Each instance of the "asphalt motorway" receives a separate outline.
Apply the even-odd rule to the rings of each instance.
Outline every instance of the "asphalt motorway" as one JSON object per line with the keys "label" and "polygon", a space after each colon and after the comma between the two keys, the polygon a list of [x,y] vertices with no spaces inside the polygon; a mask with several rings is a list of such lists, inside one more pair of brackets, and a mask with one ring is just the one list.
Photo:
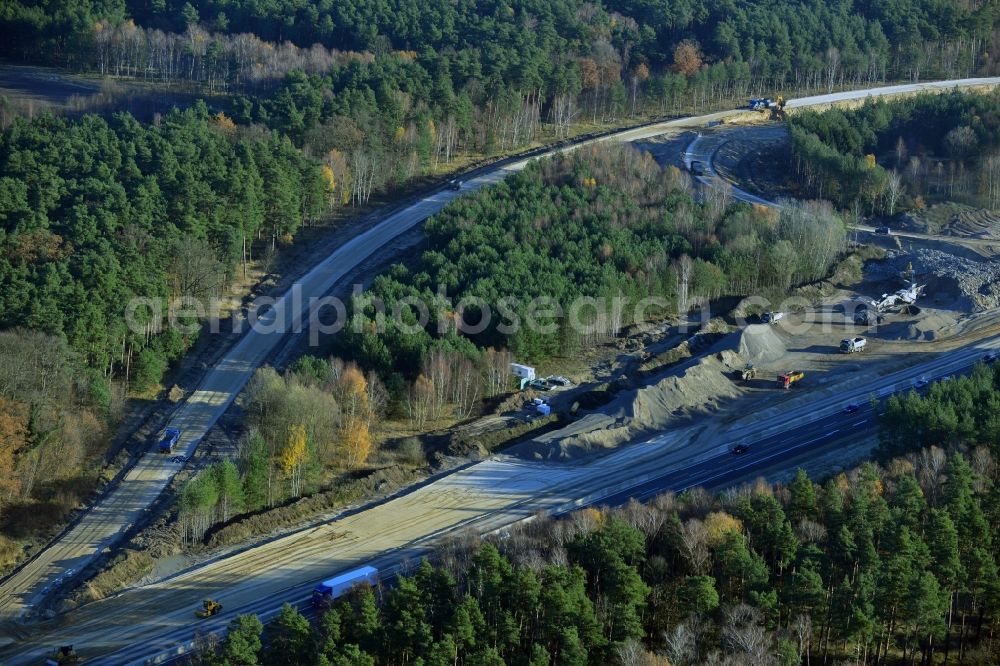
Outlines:
{"label": "asphalt motorway", "polygon": [[[674,431],[656,434],[649,439],[581,463],[536,463],[499,456],[472,466],[365,511],[332,520],[195,567],[172,578],[84,606],[66,616],[34,625],[18,644],[0,649],[0,662],[13,666],[36,662],[49,646],[74,643],[91,664],[142,664],[151,659],[168,659],[191,648],[197,632],[221,630],[238,613],[255,612],[266,618],[277,611],[283,601],[297,602],[307,598],[314,582],[362,562],[390,571],[412,563],[444,535],[469,531],[478,534],[499,530],[544,510],[557,515],[593,504],[621,504],[633,497],[643,500],[666,490],[682,490],[694,486],[719,487],[799,454],[829,452],[854,433],[870,435],[874,417],[866,402],[913,388],[919,380],[933,380],[964,372],[1000,346],[1000,336],[946,353],[924,357],[924,361],[869,383],[828,392],[805,390],[813,399],[795,406],[761,411],[752,428],[724,434],[709,440]],[[222,615],[203,622],[192,615],[202,598],[217,598],[224,606]],[[749,450],[740,456],[729,453],[735,443],[749,444]],[[844,413],[849,402],[862,405],[856,413]]]}
{"label": "asphalt motorway", "polygon": [[[433,214],[462,192],[441,190],[389,216],[377,226],[349,241],[308,273],[289,292],[279,298],[209,374],[197,391],[180,406],[169,424],[183,430],[178,452],[190,457],[202,437],[228,407],[254,371],[288,332],[304,325],[317,303],[312,300],[325,294],[353,268],[397,237]],[[497,485],[488,466],[471,473],[475,480],[462,487],[463,476],[447,477],[460,486],[445,504],[432,502],[419,522],[407,522],[397,535],[380,534],[366,542],[365,525],[355,525],[352,538],[369,546],[346,553],[336,561],[344,566],[462,526],[492,524],[501,525],[540,508],[550,509],[592,501],[610,478],[616,479],[617,492],[623,492],[663,466],[653,451],[643,457],[643,467],[632,468],[624,462],[636,447],[628,447],[621,458],[610,456],[593,465],[560,470],[538,465],[499,470],[509,478],[525,480],[515,491],[490,494],[484,506],[476,506],[483,493]],[[118,487],[92,508],[71,531],[0,585],[0,619],[13,620],[72,570],[78,570],[103,549],[112,545],[162,491],[181,465],[151,451],[136,464]],[[176,586],[171,594],[160,598],[152,586],[115,598],[116,606],[125,598],[130,603],[118,622],[102,603],[93,604],[101,618],[83,608],[71,614],[91,624],[77,627],[105,652],[156,635],[170,642],[190,632],[190,605],[175,611],[170,622],[143,622],[141,608],[156,609],[159,599],[180,608]],[[794,100],[792,105],[826,104],[884,94],[897,94],[939,88],[1000,84],[1000,78],[895,86]],[[674,129],[697,126],[741,112],[736,110],[629,130],[593,141],[629,141],[652,137]],[[250,555],[242,576],[263,575],[268,593],[254,598],[279,605],[285,585],[279,564]],[[169,582],[166,586],[193,583],[188,589],[229,589],[239,580],[210,566]],[[490,185],[527,165],[530,158],[484,171],[464,184],[464,192]],[[315,559],[289,569],[288,577],[309,580],[326,576],[331,565],[324,562],[325,550],[309,550]],[[14,644],[4,654],[21,654],[32,642],[25,643],[23,630],[8,622],[0,641]],[[244,608],[258,585],[237,585],[242,601],[233,607]],[[74,642],[74,634],[55,627],[59,642]],[[788,421],[787,415],[761,421],[776,427]],[[183,596],[183,604],[190,604],[190,595]],[[474,501],[463,502],[463,492]],[[37,656],[37,644],[28,651]],[[158,652],[152,642],[147,649]]]}

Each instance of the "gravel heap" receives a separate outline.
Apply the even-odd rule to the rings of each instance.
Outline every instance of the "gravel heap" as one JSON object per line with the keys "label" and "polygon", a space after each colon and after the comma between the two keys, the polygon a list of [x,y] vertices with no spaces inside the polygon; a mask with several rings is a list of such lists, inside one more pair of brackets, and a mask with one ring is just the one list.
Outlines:
{"label": "gravel heap", "polygon": [[865,269],[869,277],[875,279],[889,279],[899,276],[911,262],[917,281],[927,280],[930,275],[954,281],[959,292],[956,296],[964,296],[970,300],[973,308],[980,311],[1000,307],[1000,262],[984,261],[976,261],[937,250],[922,248],[912,253],[900,253],[887,256],[886,260],[869,264]]}

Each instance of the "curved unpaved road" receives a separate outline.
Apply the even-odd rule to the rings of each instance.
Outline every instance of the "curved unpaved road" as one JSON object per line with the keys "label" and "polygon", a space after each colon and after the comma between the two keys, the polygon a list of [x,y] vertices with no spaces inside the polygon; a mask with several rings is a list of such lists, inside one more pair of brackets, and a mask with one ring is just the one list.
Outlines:
{"label": "curved unpaved road", "polygon": [[[717,187],[721,184],[728,188],[731,195],[736,200],[780,209],[785,205],[782,200],[770,199],[749,192],[741,187],[739,177],[725,166],[725,161],[718,158],[720,154],[725,156],[727,151],[736,153],[731,146],[742,141],[750,141],[755,145],[780,143],[787,140],[788,134],[786,125],[743,125],[723,126],[694,138],[688,146],[683,156],[684,165],[689,168],[692,162],[697,161],[704,165],[705,174],[695,179],[706,187]],[[995,239],[975,238],[941,234],[930,234],[912,231],[892,229],[891,236],[952,245],[959,245],[990,254],[1000,245]],[[850,230],[875,234],[875,228],[869,225],[849,225]],[[731,160],[734,155],[727,155]]]}
{"label": "curved unpaved road", "polygon": [[[532,512],[551,501],[564,502],[587,493],[586,487],[604,487],[613,477],[628,485],[637,473],[630,465],[614,464],[615,478],[608,470],[588,465],[567,484],[557,470],[546,468],[539,481],[511,485],[510,477],[524,471],[521,467],[492,471],[487,463],[419,490],[408,497],[434,496],[423,508],[426,518],[414,522],[415,515],[401,511],[398,524],[387,528],[366,521],[369,511],[353,520],[357,532],[346,532],[357,546],[332,560],[323,555],[339,540],[336,529],[322,537],[326,546],[309,546],[315,559],[304,556],[293,539],[265,559],[262,552],[250,551],[238,569],[234,559],[196,570],[162,585],[170,591],[175,615],[168,617],[166,604],[153,587],[81,609],[69,619],[78,629],[52,632],[62,642],[79,637],[102,652],[154,636],[182,631],[191,616],[182,610],[206,593],[238,588],[242,605],[278,598],[290,579],[295,583],[324,576],[353,561],[370,558],[389,547],[399,547],[430,536],[468,520],[486,520],[497,511],[510,523],[512,506],[530,505]],[[439,191],[386,218],[382,223],[346,243],[302,278],[242,338],[179,409],[170,424],[185,431],[179,446],[187,456],[194,452],[200,440],[231,403],[256,368],[287,333],[300,324],[311,308],[310,299],[326,294],[349,271],[395,238],[438,211],[460,192]],[[162,491],[179,466],[150,451],[127,475],[125,479],[64,536],[0,586],[0,619],[8,620],[1,642],[16,642],[24,637],[24,631],[11,623],[47,588],[63,577],[67,569],[81,567],[103,548],[112,545]],[[1000,78],[992,78],[894,86],[793,100],[788,106],[822,105],[874,96],[999,84]],[[633,141],[743,113],[738,110],[661,123],[592,140]],[[521,169],[531,160],[527,159],[490,170],[466,182],[466,191],[490,185]],[[40,646],[31,641],[8,647],[6,655],[28,652],[34,660]],[[468,495],[468,488],[497,491],[490,502],[479,503],[481,494]],[[257,596],[263,583],[270,584],[267,594]],[[536,479],[539,467],[529,465]]]}

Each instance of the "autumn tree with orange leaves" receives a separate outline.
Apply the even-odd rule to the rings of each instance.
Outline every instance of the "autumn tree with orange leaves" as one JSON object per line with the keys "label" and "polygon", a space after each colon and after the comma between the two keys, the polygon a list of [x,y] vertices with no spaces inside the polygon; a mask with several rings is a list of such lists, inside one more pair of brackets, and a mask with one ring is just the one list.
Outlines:
{"label": "autumn tree with orange leaves", "polygon": [[25,446],[25,441],[28,431],[27,425],[28,415],[26,406],[22,403],[0,397],[0,515],[5,506],[18,494],[21,484],[15,472],[15,457],[19,450]]}
{"label": "autumn tree with orange leaves", "polygon": [[374,418],[369,400],[369,382],[355,363],[350,363],[345,366],[337,381],[335,390],[343,416],[343,423],[340,433],[344,449],[344,457],[348,467],[353,468],[360,466],[367,460],[373,445],[371,430]]}
{"label": "autumn tree with orange leaves", "polygon": [[368,396],[368,383],[364,375],[355,363],[350,363],[345,367],[336,384],[335,395],[340,405],[345,424],[351,421],[357,420],[369,423],[371,419]]}
{"label": "autumn tree with orange leaves", "polygon": [[690,40],[684,40],[675,47],[673,54],[673,68],[675,72],[688,76],[695,74],[700,70],[703,64],[701,53],[697,43]]}

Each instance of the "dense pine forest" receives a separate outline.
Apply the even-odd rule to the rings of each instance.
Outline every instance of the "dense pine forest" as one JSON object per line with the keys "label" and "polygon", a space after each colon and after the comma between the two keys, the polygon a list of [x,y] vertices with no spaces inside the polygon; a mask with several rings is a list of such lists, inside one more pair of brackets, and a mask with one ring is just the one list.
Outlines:
{"label": "dense pine forest", "polygon": [[994,206],[1000,201],[1000,94],[954,93],[943,95],[926,95],[890,101],[873,100],[854,110],[832,109],[821,112],[807,110],[793,115],[790,121],[793,154],[806,194],[831,200],[844,208],[856,207],[867,213],[886,213],[890,215],[907,208],[920,208],[930,201],[950,198],[956,193],[955,182],[967,182],[967,191],[983,196],[977,200],[981,205]]}
{"label": "dense pine forest", "polygon": [[[168,303],[191,297],[204,304],[240,275],[254,248],[290,238],[304,221],[325,208],[330,189],[320,167],[278,134],[262,137],[243,136],[223,114],[211,115],[203,103],[171,113],[152,125],[141,124],[125,113],[106,119],[91,114],[76,122],[48,115],[32,120],[18,119],[0,137],[0,329],[0,530],[0,563],[8,564],[19,552],[7,536],[27,540],[71,509],[92,490],[99,473],[88,463],[104,458],[108,428],[123,415],[123,384],[111,380],[124,379],[134,392],[156,386],[170,363],[181,356],[199,334],[201,324],[184,305],[171,318]],[[163,326],[170,319],[183,326]]]}
{"label": "dense pine forest", "polygon": [[[374,334],[375,308],[371,303],[356,303],[355,321],[336,337],[337,351],[386,377],[395,371],[414,378],[429,348],[462,346],[454,337],[453,309],[464,302],[464,321],[472,327],[481,321],[480,303],[491,310],[489,325],[469,336],[479,347],[509,347],[519,358],[536,359],[566,353],[616,335],[622,327],[633,323],[634,305],[650,297],[658,298],[659,306],[646,309],[650,319],[664,312],[685,312],[694,305],[721,296],[768,292],[785,293],[790,286],[824,277],[846,243],[844,223],[823,206],[789,207],[785,212],[733,203],[723,190],[709,189],[705,198],[696,198],[689,177],[673,167],[663,169],[648,155],[627,146],[584,148],[568,155],[540,161],[496,186],[458,200],[425,224],[428,249],[413,267],[397,266],[376,280],[369,294],[390,307],[407,299],[427,304],[430,320],[418,335],[412,332],[415,315],[405,308],[401,322],[388,317],[382,332]],[[551,326],[530,326],[530,306],[535,298],[551,298],[559,308],[543,321]],[[590,332],[568,325],[572,301],[581,297],[602,299],[602,305],[580,311],[579,318]]]}
{"label": "dense pine forest", "polygon": [[278,135],[257,141],[240,137],[224,116],[211,116],[203,104],[167,115],[156,125],[145,125],[124,114],[107,120],[91,115],[78,122],[48,116],[32,121],[19,120],[0,136],[0,327],[22,326],[65,337],[87,365],[109,375],[132,364],[129,374],[143,387],[159,380],[166,363],[177,357],[188,343],[174,327],[159,331],[161,322],[145,309],[135,311],[135,319],[149,323],[145,331],[128,329],[125,314],[131,299],[144,298],[165,303],[168,298],[217,296],[245,258],[247,244],[262,234],[269,238],[292,236],[304,220],[323,210],[327,190],[320,168]]}
{"label": "dense pine forest", "polygon": [[356,203],[460,158],[479,157],[569,135],[580,124],[623,124],[631,119],[736,104],[752,93],[815,91],[898,79],[947,78],[994,71],[996,8],[993,2],[967,4],[926,0],[908,0],[888,5],[847,0],[832,3],[785,0],[745,3],[720,0],[663,4],[627,0],[596,4],[579,0],[495,2],[357,2],[281,3],[127,1],[26,3],[17,0],[0,8],[0,25],[10,37],[0,48],[4,55],[166,85],[193,84],[208,93],[227,93],[219,102],[236,122],[262,124],[286,133],[308,153],[326,161],[337,178],[340,199]]}
{"label": "dense pine forest", "polygon": [[455,540],[418,568],[377,590],[363,589],[337,602],[312,624],[290,605],[265,627],[252,615],[236,619],[218,650],[206,649],[205,662],[216,664],[635,664],[753,664],[757,666],[814,663],[876,664],[997,663],[1000,586],[996,550],[1000,539],[1000,496],[994,459],[985,447],[950,455],[931,447],[880,466],[871,463],[817,485],[801,471],[788,485],[758,485],[713,496],[700,490],[612,510],[586,510],[558,521],[541,517],[484,544],[474,537]]}

